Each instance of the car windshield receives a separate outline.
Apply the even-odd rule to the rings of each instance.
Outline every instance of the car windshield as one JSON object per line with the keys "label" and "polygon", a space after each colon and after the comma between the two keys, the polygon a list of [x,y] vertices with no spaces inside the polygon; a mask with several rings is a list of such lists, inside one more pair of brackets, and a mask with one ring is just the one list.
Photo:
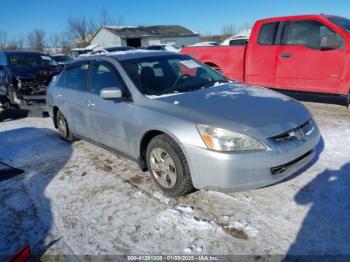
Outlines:
{"label": "car windshield", "polygon": [[9,54],[8,57],[9,65],[15,68],[35,67],[48,66],[53,65],[57,65],[57,64],[50,56],[42,54]]}
{"label": "car windshield", "polygon": [[217,72],[185,55],[170,55],[168,56],[148,57],[136,59],[125,60],[121,62],[124,68],[140,92],[146,95],[160,95],[169,93],[184,92],[188,92],[203,88],[207,88],[215,85],[218,83],[227,83],[229,80]]}
{"label": "car windshield", "polygon": [[350,20],[346,18],[340,17],[330,17],[329,20],[339,26],[346,30],[346,31],[350,33]]}

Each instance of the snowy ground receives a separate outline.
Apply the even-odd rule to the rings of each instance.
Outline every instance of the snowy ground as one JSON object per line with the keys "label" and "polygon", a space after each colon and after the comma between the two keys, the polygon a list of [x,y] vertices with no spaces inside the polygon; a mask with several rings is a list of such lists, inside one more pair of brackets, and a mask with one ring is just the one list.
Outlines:
{"label": "snowy ground", "polygon": [[44,256],[55,254],[105,255],[126,254],[237,254],[262,255],[287,254],[350,254],[350,114],[344,107],[324,104],[306,103],[314,115],[321,129],[323,139],[318,148],[318,159],[306,170],[279,184],[258,190],[228,194],[200,191],[181,198],[171,199],[162,195],[148,174],[139,171],[136,164],[83,141],[71,145],[60,140],[49,118],[38,118],[32,117],[14,120],[9,119],[0,123],[0,161],[25,170],[24,174],[0,182],[0,256],[12,254],[27,241],[35,253]]}

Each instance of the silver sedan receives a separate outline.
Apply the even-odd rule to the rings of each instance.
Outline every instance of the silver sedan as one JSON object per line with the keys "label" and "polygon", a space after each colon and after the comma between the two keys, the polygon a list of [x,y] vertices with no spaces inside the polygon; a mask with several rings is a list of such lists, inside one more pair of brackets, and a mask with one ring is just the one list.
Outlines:
{"label": "silver sedan", "polygon": [[129,158],[137,162],[143,171],[149,170],[157,185],[169,196],[179,196],[197,189],[203,189],[229,192],[257,188],[275,183],[291,175],[305,166],[314,157],[315,148],[319,141],[320,134],[317,126],[308,110],[300,103],[291,98],[263,88],[242,85],[231,81],[208,67],[185,55],[163,52],[137,51],[130,51],[89,57],[80,59],[67,66],[63,72],[53,80],[48,89],[47,103],[55,125],[63,139],[71,141],[77,138],[83,139]]}

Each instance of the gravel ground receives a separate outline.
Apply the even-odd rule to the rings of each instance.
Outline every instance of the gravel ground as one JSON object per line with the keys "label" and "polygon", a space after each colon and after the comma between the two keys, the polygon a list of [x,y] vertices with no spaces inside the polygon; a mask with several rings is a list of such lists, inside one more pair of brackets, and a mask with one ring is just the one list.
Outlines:
{"label": "gravel ground", "polygon": [[0,181],[0,257],[12,254],[26,242],[30,243],[32,250],[46,260],[53,254],[66,255],[116,255],[135,254],[192,255],[196,254],[275,255],[291,254],[318,255],[350,254],[350,113],[342,106],[306,102],[306,106],[310,109],[319,125],[323,138],[319,146],[317,159],[304,170],[279,184],[261,189],[231,194],[203,191],[199,191],[180,198],[167,198],[157,189],[148,173],[139,172],[136,164],[83,141],[78,141],[71,145],[60,140],[49,118],[30,117],[17,119],[13,115],[3,116],[0,125],[0,161],[25,171],[22,175]]}

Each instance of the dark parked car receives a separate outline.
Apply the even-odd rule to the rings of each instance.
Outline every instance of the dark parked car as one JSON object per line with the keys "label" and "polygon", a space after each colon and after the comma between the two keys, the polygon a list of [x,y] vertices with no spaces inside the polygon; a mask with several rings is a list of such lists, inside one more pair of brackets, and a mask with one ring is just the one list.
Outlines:
{"label": "dark parked car", "polygon": [[63,67],[53,60],[50,56],[45,53],[28,51],[5,51],[0,53],[0,106],[6,109],[15,107],[26,109],[31,106],[36,105],[45,105],[46,101],[47,86],[51,81],[53,77],[62,71]]}
{"label": "dark parked car", "polygon": [[59,64],[65,64],[70,62],[74,60],[69,56],[64,54],[54,54],[50,56],[53,57],[51,58]]}

